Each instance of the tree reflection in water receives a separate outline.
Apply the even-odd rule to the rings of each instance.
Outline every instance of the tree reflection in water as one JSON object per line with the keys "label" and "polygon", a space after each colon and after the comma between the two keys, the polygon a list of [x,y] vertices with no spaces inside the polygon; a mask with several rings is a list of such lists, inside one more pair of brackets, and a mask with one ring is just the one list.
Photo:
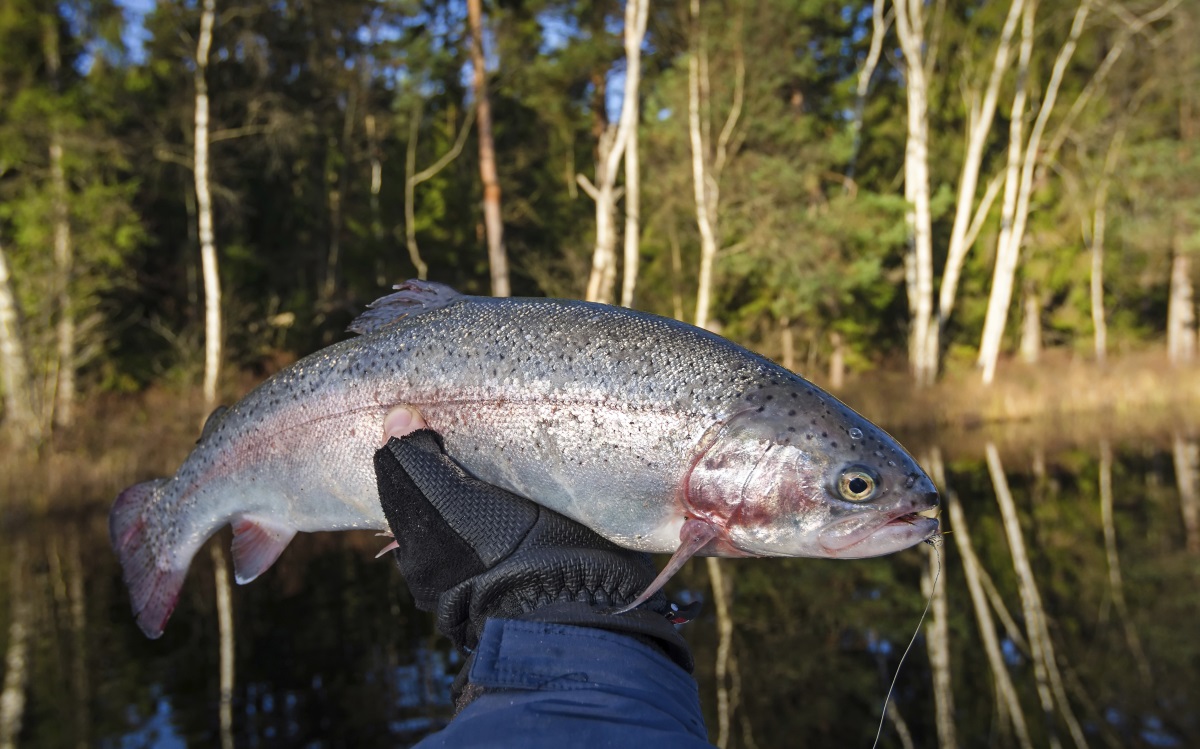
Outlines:
{"label": "tree reflection in water", "polygon": [[[1157,437],[1091,436],[1061,448],[1026,439],[1006,442],[940,437],[916,454],[940,455],[951,532],[942,548],[944,607],[925,627],[899,678],[893,698],[916,747],[938,745],[938,690],[942,691],[941,732],[965,747],[1033,745],[1200,746],[1200,638],[1193,636],[1200,617],[1200,463],[1195,436],[1176,428]],[[0,651],[5,657],[0,733],[28,746],[130,746],[217,745],[221,738],[219,629],[211,557],[199,554],[175,615],[161,640],[145,640],[134,623],[107,536],[107,504],[117,488],[84,507],[52,497],[8,497],[0,525]],[[372,559],[376,541],[370,534],[300,534],[273,569],[252,584],[232,590],[235,654],[232,729],[235,746],[403,746],[440,727],[451,717],[450,684],[461,664],[413,605],[392,564]],[[736,560],[729,746],[870,746],[891,672],[926,602],[920,586],[930,560],[923,548],[876,560]],[[697,653],[697,674],[715,735],[714,624],[711,608],[684,630]],[[705,565],[694,564],[676,579],[677,596],[706,597]],[[1026,575],[1014,571],[1013,520],[1023,541]],[[887,724],[881,746],[900,746],[895,719]],[[997,502],[1001,484],[1010,490],[1012,516]],[[16,512],[42,504],[45,512]],[[1066,716],[1078,718],[1077,736]]]}

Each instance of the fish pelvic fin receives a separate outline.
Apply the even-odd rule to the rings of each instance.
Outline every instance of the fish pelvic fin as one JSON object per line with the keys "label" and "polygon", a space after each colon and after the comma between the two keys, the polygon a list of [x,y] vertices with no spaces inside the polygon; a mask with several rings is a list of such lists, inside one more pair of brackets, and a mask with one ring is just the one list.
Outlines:
{"label": "fish pelvic fin", "polygon": [[395,292],[370,303],[367,309],[354,320],[347,329],[351,332],[362,334],[373,333],[390,324],[406,317],[446,307],[465,297],[461,294],[445,284],[416,280],[410,280],[394,286]]}
{"label": "fish pelvic fin", "polygon": [[236,581],[239,585],[251,582],[271,566],[294,537],[296,529],[276,521],[253,515],[243,515],[232,522],[233,535],[232,552]]}
{"label": "fish pelvic fin", "polygon": [[639,595],[633,602],[613,613],[622,614],[632,610],[648,600],[663,587],[676,572],[693,556],[721,533],[716,526],[706,521],[692,518],[685,521],[680,531],[681,545],[674,553],[664,568],[641,595]]}
{"label": "fish pelvic fin", "polygon": [[176,606],[191,557],[190,553],[181,566],[175,555],[160,553],[156,540],[161,538],[156,528],[148,527],[147,509],[156,501],[161,487],[168,482],[165,478],[136,484],[123,491],[115,501],[109,517],[110,540],[121,564],[124,582],[129,590],[133,612],[139,626],[147,637],[155,639],[161,636],[165,624]]}

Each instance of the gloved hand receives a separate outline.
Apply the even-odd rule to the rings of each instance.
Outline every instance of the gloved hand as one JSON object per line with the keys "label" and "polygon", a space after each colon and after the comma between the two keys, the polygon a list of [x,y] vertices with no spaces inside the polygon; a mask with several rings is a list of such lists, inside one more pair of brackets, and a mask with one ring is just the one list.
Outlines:
{"label": "gloved hand", "polygon": [[419,609],[436,612],[438,629],[462,652],[474,650],[487,618],[501,617],[598,628],[626,634],[658,648],[689,673],[694,669],[690,649],[671,623],[676,611],[660,592],[637,609],[618,616],[610,613],[636,599],[657,574],[649,555],[620,548],[580,524],[514,494],[468,476],[443,451],[441,438],[426,427],[418,412],[402,408],[390,413],[384,424],[389,440],[374,457],[381,505],[397,542],[395,557]]}

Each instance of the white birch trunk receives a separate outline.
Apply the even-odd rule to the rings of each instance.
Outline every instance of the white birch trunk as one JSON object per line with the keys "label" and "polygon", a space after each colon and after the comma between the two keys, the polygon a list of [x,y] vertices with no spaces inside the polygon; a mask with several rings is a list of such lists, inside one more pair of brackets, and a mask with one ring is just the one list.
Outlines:
{"label": "white birch trunk", "polygon": [[1027,364],[1036,364],[1040,356],[1041,348],[1041,307],[1040,298],[1036,291],[1030,288],[1026,288],[1023,294],[1024,299],[1023,308],[1022,332],[1020,346],[1021,359]]}
{"label": "white birch trunk", "polygon": [[[76,329],[71,294],[73,275],[73,250],[71,233],[68,190],[63,162],[64,156],[61,131],[53,117],[49,123],[49,162],[53,251],[55,274],[55,288],[56,340],[52,407],[52,421],[55,427],[70,427],[74,419],[76,356]],[[59,73],[61,61],[59,52],[57,16],[46,12],[41,16],[43,53],[50,85],[56,95],[59,91]]]}
{"label": "white birch trunk", "polygon": [[937,324],[931,328],[928,338],[926,355],[928,364],[934,367],[934,374],[939,363],[940,337],[954,307],[959,279],[965,260],[984,217],[990,209],[998,182],[989,187],[979,205],[975,204],[984,151],[995,117],[1001,84],[1008,70],[1008,62],[1017,25],[1024,9],[1025,0],[1012,0],[995,52],[988,81],[981,100],[977,97],[968,102],[969,120],[965,155],[959,179],[955,212],[939,293]]}
{"label": "white birch trunk", "polygon": [[[630,163],[628,149],[631,138],[635,139],[639,115],[638,90],[640,71],[640,47],[644,36],[648,10],[648,0],[632,0],[626,4],[624,37],[626,57],[626,76],[621,113],[616,126],[608,126],[601,134],[598,142],[595,182],[589,182],[581,174],[576,179],[596,204],[596,234],[592,265],[585,298],[589,301],[613,302],[616,268],[617,227],[616,223],[617,177],[623,158],[628,169]],[[629,246],[630,214],[626,218],[625,276],[622,286],[622,303],[627,306],[632,303],[633,288],[636,283],[637,249],[637,208],[635,203],[632,214],[633,246]],[[639,198],[636,174],[633,185],[635,202]],[[637,157],[635,153],[632,158],[634,170],[638,168]],[[631,250],[633,254],[632,272],[629,260]],[[629,175],[627,170],[626,181],[629,187]]]}
{"label": "white birch trunk", "polygon": [[932,324],[933,298],[932,235],[928,156],[928,88],[923,57],[925,48],[923,6],[922,0],[896,0],[895,5],[896,28],[905,62],[907,109],[907,135],[905,155],[905,196],[909,206],[906,218],[911,244],[906,262],[910,279],[910,316],[909,349],[911,370],[918,384],[930,385],[935,374],[927,360],[928,335]]}
{"label": "white birch trunk", "polygon": [[1196,440],[1186,437],[1183,432],[1177,431],[1173,436],[1173,459],[1184,527],[1186,548],[1189,553],[1200,555],[1200,445]]}
{"label": "white birch trunk", "polygon": [[58,317],[56,325],[56,345],[57,377],[53,410],[53,422],[56,427],[67,428],[73,424],[76,387],[76,329],[72,299],[73,266],[74,262],[69,213],[67,184],[63,164],[63,149],[60,135],[53,130],[49,150],[51,182],[54,255],[56,279],[56,309]]}
{"label": "white birch trunk", "polygon": [[22,334],[18,304],[9,269],[6,253],[0,243],[0,388],[3,392],[6,427],[18,443],[32,443],[36,445],[41,439],[41,426],[36,414],[32,399],[33,392],[27,364],[25,344]]}
{"label": "white birch trunk", "polygon": [[624,39],[627,64],[626,71],[625,91],[621,118],[630,120],[624,151],[625,191],[624,256],[621,301],[622,306],[631,307],[633,303],[639,268],[640,234],[640,161],[638,131],[640,120],[640,103],[638,95],[640,87],[640,52],[645,34],[648,16],[649,0],[627,0]]}
{"label": "white birch trunk", "polygon": [[1086,237],[1090,255],[1090,303],[1094,337],[1094,353],[1098,364],[1102,365],[1106,362],[1107,346],[1107,327],[1104,300],[1104,275],[1103,271],[1106,227],[1107,221],[1106,210],[1109,191],[1125,133],[1124,125],[1115,134],[1107,150],[1102,174],[1095,195],[1090,236]]}
{"label": "white birch trunk", "polygon": [[26,689],[29,676],[29,641],[33,620],[32,603],[24,590],[24,576],[27,572],[25,541],[19,539],[11,546],[14,555],[11,568],[10,603],[11,608],[5,657],[3,686],[0,690],[0,749],[15,749],[23,720],[26,698]]}
{"label": "white birch trunk", "polygon": [[994,377],[995,366],[1006,323],[1017,259],[1013,239],[1014,214],[1017,208],[1021,160],[1023,155],[1025,106],[1028,96],[1028,72],[1033,49],[1034,22],[1036,13],[1036,2],[1029,1],[1024,8],[1016,87],[1010,114],[1010,126],[1001,217],[1001,229],[997,245],[994,273],[979,354],[979,364],[984,370],[983,381],[989,385]]}
{"label": "white birch trunk", "polygon": [[[1072,57],[1092,6],[1094,0],[1081,0],[1067,38],[1058,52],[1044,96],[1022,156],[1016,206],[1008,230],[1002,225],[1001,241],[998,247],[996,265],[980,349],[979,363],[983,370],[983,384],[990,384],[993,380],[1011,297],[1014,277],[1029,215],[1029,206],[1033,189],[1033,172],[1041,161],[1040,150],[1041,142],[1048,120],[1054,109],[1063,77]],[[1029,32],[1032,37],[1034,7],[1032,3],[1029,9]]]}
{"label": "white birch trunk", "polygon": [[709,205],[712,194],[710,184],[708,145],[705,141],[701,116],[701,56],[706,54],[700,26],[700,0],[690,0],[690,10],[694,45],[689,60],[689,115],[688,119],[697,225],[701,240],[701,251],[698,280],[695,323],[698,327],[707,328],[708,324],[713,265],[717,248],[715,221],[715,206]]}
{"label": "white birch trunk", "polygon": [[1107,350],[1107,328],[1104,301],[1104,247],[1106,227],[1106,203],[1098,200],[1094,211],[1090,247],[1090,297],[1091,317],[1093,325],[1094,353],[1097,364],[1105,365]]}
{"label": "white birch trunk", "polygon": [[490,102],[487,88],[485,60],[483,44],[481,0],[467,0],[469,25],[471,36],[471,55],[473,71],[473,86],[476,102],[480,159],[480,171],[483,190],[485,223],[493,297],[507,297],[511,295],[507,256],[503,240],[503,228],[501,208],[501,192],[496,165]]}
{"label": "white birch trunk", "polygon": [[1046,716],[1051,746],[1060,747],[1054,722],[1055,704],[1077,747],[1084,749],[1087,743],[1081,728],[1066,697],[1042,602],[1030,561],[1026,550],[1017,512],[1007,481],[998,451],[992,441],[986,444],[987,461],[1019,583],[1019,589],[1028,632],[1039,697]]}
{"label": "white birch trunk", "polygon": [[222,351],[221,291],[214,232],[212,200],[209,176],[209,99],[206,75],[212,40],[212,33],[215,16],[215,0],[203,0],[196,54],[194,145],[194,175],[197,206],[198,228],[205,296],[205,369],[203,385],[203,394],[207,411],[215,405]]}
{"label": "white birch trunk", "polygon": [[1194,291],[1191,275],[1190,257],[1184,252],[1176,251],[1172,259],[1167,324],[1167,337],[1168,359],[1172,365],[1185,365],[1193,362],[1197,344]]}

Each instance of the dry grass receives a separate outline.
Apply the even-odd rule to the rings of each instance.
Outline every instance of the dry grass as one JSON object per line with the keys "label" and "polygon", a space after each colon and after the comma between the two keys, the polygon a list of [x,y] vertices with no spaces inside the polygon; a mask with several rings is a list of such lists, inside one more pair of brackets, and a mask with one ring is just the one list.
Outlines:
{"label": "dry grass", "polygon": [[1079,416],[1125,422],[1132,426],[1149,418],[1158,422],[1177,413],[1200,413],[1200,370],[1193,367],[1171,368],[1162,356],[1149,353],[1128,356],[1101,368],[1091,362],[1071,357],[1062,352],[1050,352],[1038,366],[1009,362],[1001,368],[992,386],[983,386],[976,370],[949,374],[932,388],[914,389],[906,372],[871,372],[852,380],[839,396],[870,417],[894,429],[971,428],[987,424],[1057,420]]}

